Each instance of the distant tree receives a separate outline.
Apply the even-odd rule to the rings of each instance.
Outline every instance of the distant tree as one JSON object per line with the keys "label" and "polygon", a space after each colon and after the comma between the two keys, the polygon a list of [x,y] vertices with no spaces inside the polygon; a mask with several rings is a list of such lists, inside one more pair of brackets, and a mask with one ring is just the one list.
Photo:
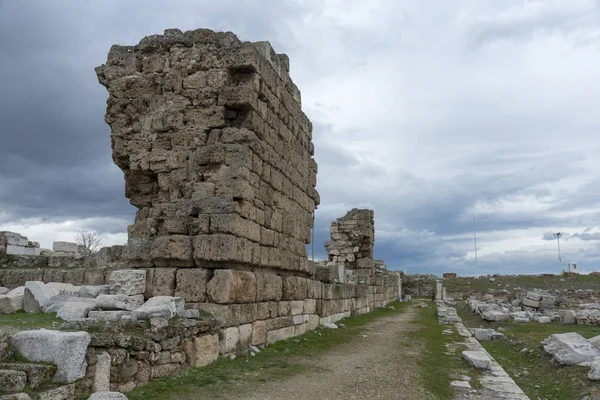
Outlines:
{"label": "distant tree", "polygon": [[85,255],[90,255],[98,251],[101,246],[103,239],[102,235],[93,230],[81,229],[76,235],[75,239],[78,245],[82,246],[85,250]]}

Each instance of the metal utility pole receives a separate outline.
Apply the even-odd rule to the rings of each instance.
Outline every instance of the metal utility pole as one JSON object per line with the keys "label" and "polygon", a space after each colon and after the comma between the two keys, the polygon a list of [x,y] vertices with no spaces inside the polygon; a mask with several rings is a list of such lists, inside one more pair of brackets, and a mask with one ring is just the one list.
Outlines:
{"label": "metal utility pole", "polygon": [[554,237],[558,238],[557,239],[558,251],[558,257],[559,263],[562,262],[560,251],[560,239],[564,234],[560,232],[556,232],[558,233],[553,233]]}
{"label": "metal utility pole", "polygon": [[473,224],[474,240],[475,254],[476,272],[476,278],[478,278],[479,274],[478,270],[478,266],[477,247],[476,231],[475,226],[475,216],[473,212]]}

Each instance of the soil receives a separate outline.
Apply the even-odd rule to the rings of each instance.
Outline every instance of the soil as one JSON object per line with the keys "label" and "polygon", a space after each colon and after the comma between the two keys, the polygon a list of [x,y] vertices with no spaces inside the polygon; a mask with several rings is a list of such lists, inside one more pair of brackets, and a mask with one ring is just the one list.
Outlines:
{"label": "soil", "polygon": [[309,372],[299,374],[281,381],[259,384],[252,387],[237,387],[238,394],[231,394],[230,399],[258,400],[300,400],[317,399],[321,400],[354,399],[391,399],[424,400],[434,398],[421,387],[417,362],[419,354],[419,344],[410,339],[406,333],[419,329],[418,325],[410,322],[416,318],[418,304],[413,304],[403,312],[380,318],[367,325],[363,333],[356,338],[325,353],[299,361],[311,367]]}

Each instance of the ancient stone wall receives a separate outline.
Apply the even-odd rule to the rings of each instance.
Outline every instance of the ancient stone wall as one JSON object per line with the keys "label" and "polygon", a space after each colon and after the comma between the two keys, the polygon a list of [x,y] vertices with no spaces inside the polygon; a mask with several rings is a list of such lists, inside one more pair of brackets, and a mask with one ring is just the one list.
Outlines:
{"label": "ancient stone wall", "polygon": [[325,244],[328,255],[329,261],[343,265],[347,269],[370,269],[374,267],[373,259],[374,237],[374,211],[365,209],[353,209],[344,216],[339,218],[331,223],[330,232],[332,239]]}
{"label": "ancient stone wall", "polygon": [[183,33],[175,29],[144,38],[137,46],[112,46],[106,64],[96,69],[99,80],[109,91],[106,121],[112,128],[113,159],[125,174],[126,195],[138,210],[134,224],[129,227],[129,242],[125,256],[133,266],[222,268],[234,266],[238,268],[259,267],[309,273],[305,244],[309,242],[313,212],[320,199],[315,189],[317,166],[313,158],[312,125],[301,109],[300,92],[289,77],[289,61],[286,55],[276,53],[268,42],[242,42],[233,33],[219,33],[202,29]]}

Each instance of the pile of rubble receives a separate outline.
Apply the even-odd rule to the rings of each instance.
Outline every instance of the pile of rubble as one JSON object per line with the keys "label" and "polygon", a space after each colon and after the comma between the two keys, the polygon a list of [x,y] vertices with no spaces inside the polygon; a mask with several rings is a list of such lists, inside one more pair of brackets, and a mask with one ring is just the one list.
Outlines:
{"label": "pile of rubble", "polygon": [[472,297],[468,301],[472,311],[480,315],[484,320],[494,322],[500,322],[507,321],[512,318],[516,322],[523,323],[533,321],[540,323],[549,323],[555,320],[561,319],[561,313],[555,310],[556,297],[548,293],[537,290],[526,292],[526,295],[518,299],[510,301],[506,299],[495,299],[493,295],[488,294],[484,298],[485,302]]}
{"label": "pile of rubble", "polygon": [[166,318],[180,317],[185,318],[198,318],[199,310],[186,310],[184,299],[180,297],[166,296],[156,296],[144,301],[144,293],[146,289],[146,270],[117,270],[110,274],[109,285],[89,285],[77,286],[65,283],[45,283],[37,281],[29,281],[24,285],[9,291],[5,288],[0,288],[0,305],[0,314],[5,314],[23,310],[28,313],[44,312],[49,313],[56,313],[59,318],[68,321],[90,318],[94,320],[109,321],[148,319],[155,317]]}

